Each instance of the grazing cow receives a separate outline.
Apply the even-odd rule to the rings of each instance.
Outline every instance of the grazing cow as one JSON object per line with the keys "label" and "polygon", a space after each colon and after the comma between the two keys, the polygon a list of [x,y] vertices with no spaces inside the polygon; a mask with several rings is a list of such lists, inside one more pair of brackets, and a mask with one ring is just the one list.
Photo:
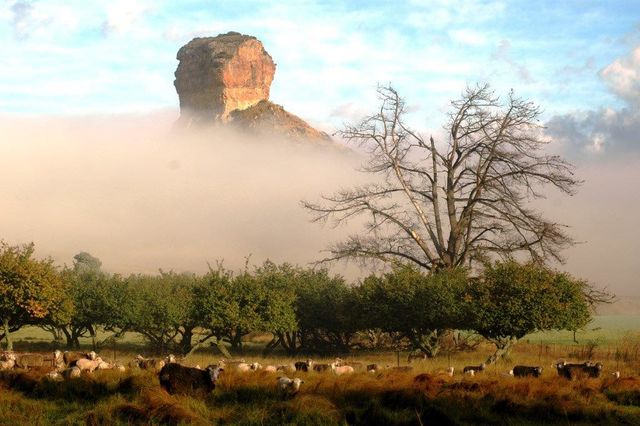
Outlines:
{"label": "grazing cow", "polygon": [[312,368],[313,362],[310,358],[305,361],[299,361],[294,364],[296,371],[299,371],[308,372],[310,367],[311,368]]}
{"label": "grazing cow", "polygon": [[224,369],[214,365],[210,365],[204,370],[188,367],[175,363],[171,363],[164,366],[159,373],[159,379],[161,387],[171,394],[181,393],[210,392],[214,389],[217,380]]}
{"label": "grazing cow", "polygon": [[16,354],[15,367],[25,369],[44,366],[45,362],[44,361],[44,356],[41,354]]}
{"label": "grazing cow", "polygon": [[467,372],[472,371],[475,373],[473,374],[484,371],[486,369],[486,365],[487,364],[483,363],[477,366],[465,366],[463,369],[463,373],[469,373]]}
{"label": "grazing cow", "polygon": [[590,377],[595,378],[599,377],[601,371],[603,366],[599,363],[594,364],[590,361],[580,364],[568,364],[563,361],[557,363],[556,366],[557,371],[560,376],[571,380],[572,379],[581,375]]}
{"label": "grazing cow", "polygon": [[299,378],[291,379],[287,377],[278,377],[278,386],[280,390],[284,393],[291,395],[295,395],[300,390],[300,385],[305,382]]}
{"label": "grazing cow", "polygon": [[513,368],[512,372],[514,377],[541,377],[543,370],[543,368],[539,366],[528,366],[518,365]]}

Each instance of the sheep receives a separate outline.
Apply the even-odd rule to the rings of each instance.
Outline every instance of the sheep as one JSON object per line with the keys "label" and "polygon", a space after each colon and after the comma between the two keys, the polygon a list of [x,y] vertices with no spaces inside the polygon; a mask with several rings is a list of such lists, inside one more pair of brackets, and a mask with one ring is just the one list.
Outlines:
{"label": "sheep", "polygon": [[539,366],[528,366],[518,365],[513,367],[512,374],[515,377],[537,377],[535,378],[542,376],[543,368]]}
{"label": "sheep", "polygon": [[380,366],[379,365],[374,363],[375,364],[368,364],[366,367],[367,372],[372,373],[376,373],[380,368]]}
{"label": "sheep", "polygon": [[285,376],[286,377],[277,377],[278,382],[278,386],[281,391],[290,395],[294,395],[299,392],[300,386],[304,381],[298,378],[291,379]]}
{"label": "sheep", "polygon": [[164,366],[159,373],[159,379],[161,387],[170,394],[181,393],[205,392],[209,394],[215,387],[216,382],[224,369],[215,365],[210,365],[204,370],[188,367],[175,363],[171,363]]}
{"label": "sheep", "polygon": [[79,367],[75,366],[73,366],[62,371],[62,375],[64,379],[72,379],[79,378],[81,375],[81,371]]}
{"label": "sheep", "polygon": [[145,359],[142,355],[138,354],[134,360],[130,364],[130,366],[135,367],[146,370],[151,370],[157,372],[161,370],[165,365],[165,361],[160,359]]}
{"label": "sheep", "polygon": [[27,369],[35,367],[42,367],[44,364],[44,356],[41,354],[17,354],[15,362],[15,367],[20,368]]}
{"label": "sheep", "polygon": [[299,361],[294,364],[296,371],[301,371],[308,372],[309,368],[312,368],[313,362],[310,358],[305,361]]}
{"label": "sheep", "polygon": [[256,362],[255,362],[251,364],[250,365],[250,371],[256,371],[262,369],[262,365]]}
{"label": "sheep", "polygon": [[413,368],[412,366],[395,366],[387,365],[386,368],[393,370],[391,371],[402,372],[410,372],[414,369]]}
{"label": "sheep", "polygon": [[99,357],[98,356],[95,360],[85,359],[80,359],[76,361],[76,363],[75,367],[76,367],[81,371],[85,371],[92,372],[97,369],[100,365],[104,363],[104,361]]}
{"label": "sheep", "polygon": [[173,354],[169,354],[164,360],[165,364],[177,363],[178,362],[177,359]]}
{"label": "sheep", "polygon": [[277,371],[291,372],[295,372],[296,370],[296,368],[294,364],[285,364],[283,365],[278,365],[276,368]]}
{"label": "sheep", "polygon": [[444,370],[438,370],[436,373],[436,374],[441,375],[445,375],[451,377],[453,377],[454,373],[454,367],[450,366],[451,367],[448,367]]}
{"label": "sheep", "polygon": [[330,364],[314,364],[313,367],[313,371],[320,372],[324,372],[329,370],[332,369]]}
{"label": "sheep", "polygon": [[349,361],[345,362],[343,361],[340,365],[346,366],[350,366],[354,368],[355,369],[364,367],[362,362],[354,361]]}
{"label": "sheep", "polygon": [[350,366],[346,365],[342,366],[338,366],[335,362],[331,364],[331,368],[334,373],[334,374],[339,375],[352,373],[354,372],[354,368]]}
{"label": "sheep", "polygon": [[469,370],[467,370],[463,372],[463,373],[468,375],[472,377],[476,376],[475,375],[475,371],[477,370],[471,369]]}
{"label": "sheep", "polygon": [[5,360],[1,361],[0,362],[0,370],[6,370],[14,368],[16,361],[16,355],[12,353],[9,353],[4,356]]}
{"label": "sheep", "polygon": [[70,367],[74,366],[78,359],[84,359],[95,360],[97,354],[93,351],[87,353],[81,352],[73,352],[65,351],[62,355],[62,360],[65,366]]}
{"label": "sheep", "polygon": [[236,369],[241,372],[247,372],[251,370],[251,365],[246,363],[241,363],[236,365]]}
{"label": "sheep", "polygon": [[425,360],[427,359],[427,355],[423,352],[419,352],[417,353],[413,352],[409,354],[407,361],[409,363],[411,363],[414,359]]}
{"label": "sheep", "polygon": [[113,365],[104,361],[102,361],[97,365],[96,369],[100,370],[109,369],[113,369],[114,367]]}
{"label": "sheep", "polygon": [[609,374],[616,379],[616,380],[620,378],[620,371],[616,371]]}
{"label": "sheep", "polygon": [[53,364],[57,371],[60,371],[64,369],[65,365],[63,357],[63,353],[59,350],[55,350],[53,356]]}
{"label": "sheep", "polygon": [[56,370],[53,370],[46,374],[45,378],[49,380],[58,381],[62,380],[63,379],[61,374]]}
{"label": "sheep", "polygon": [[266,372],[273,373],[277,372],[277,367],[272,365],[268,365],[264,367],[264,371]]}
{"label": "sheep", "polygon": [[483,363],[477,366],[465,366],[463,369],[463,373],[466,373],[470,371],[474,371],[474,374],[480,372],[484,371],[486,367],[486,365],[487,364]]}
{"label": "sheep", "polygon": [[222,359],[218,362],[218,366],[222,368],[230,366],[232,366],[246,363],[245,358],[238,360],[228,360]]}

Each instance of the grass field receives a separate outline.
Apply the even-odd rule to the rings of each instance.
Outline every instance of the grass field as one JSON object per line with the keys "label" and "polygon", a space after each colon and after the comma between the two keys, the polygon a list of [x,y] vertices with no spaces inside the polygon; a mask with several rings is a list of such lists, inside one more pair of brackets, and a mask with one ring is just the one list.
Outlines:
{"label": "grass field", "polygon": [[[412,363],[412,372],[394,372],[388,369],[375,374],[358,371],[354,375],[337,377],[331,373],[289,373],[289,377],[298,376],[305,380],[299,394],[292,397],[280,394],[276,386],[276,378],[283,373],[239,373],[228,367],[216,389],[210,395],[172,396],[160,390],[157,376],[148,372],[130,371],[123,373],[105,371],[64,382],[53,382],[43,378],[43,372],[0,371],[0,425],[50,425],[213,424],[270,425],[291,424],[328,425],[354,424],[404,425],[505,424],[513,425],[554,424],[619,424],[640,425],[640,317],[597,317],[587,331],[577,334],[579,344],[572,343],[572,333],[543,333],[529,336],[514,347],[509,359],[501,360],[476,377],[459,374],[463,366],[480,364],[493,349],[486,343],[473,352],[457,353]],[[605,369],[601,378],[570,381],[560,378],[551,366],[558,359],[578,361],[593,359],[603,362]],[[18,350],[50,350],[51,335],[37,329],[25,329],[15,334]],[[103,358],[127,362],[143,349],[141,338],[131,334],[121,342],[114,353],[111,348],[100,351]],[[398,357],[394,352],[359,352],[345,359],[366,364],[396,365]],[[539,379],[515,379],[506,373],[516,364],[544,366],[543,376]],[[206,348],[181,362],[187,365],[206,365],[217,362],[221,356]],[[264,365],[289,363],[297,360],[285,357],[261,359],[255,346],[251,345],[244,357],[248,361],[258,361]],[[458,372],[451,378],[440,373],[450,364]],[[609,374],[619,370],[623,379],[615,380]],[[420,382],[413,380],[420,373],[429,373]],[[406,353],[402,353],[400,363],[406,366]],[[327,357],[316,362],[331,362]]]}

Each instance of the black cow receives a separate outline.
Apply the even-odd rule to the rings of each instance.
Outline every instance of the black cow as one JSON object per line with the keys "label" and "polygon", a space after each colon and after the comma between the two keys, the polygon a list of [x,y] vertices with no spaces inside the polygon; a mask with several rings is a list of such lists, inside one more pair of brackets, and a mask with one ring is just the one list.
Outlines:
{"label": "black cow", "polygon": [[186,394],[199,392],[204,392],[208,393],[213,390],[221,372],[223,373],[224,369],[212,364],[203,370],[195,368],[186,367],[176,363],[171,363],[164,366],[159,373],[159,378],[161,387],[171,394],[181,393]]}
{"label": "black cow", "polygon": [[538,367],[529,366],[518,365],[513,367],[513,377],[540,377],[544,368],[537,366]]}

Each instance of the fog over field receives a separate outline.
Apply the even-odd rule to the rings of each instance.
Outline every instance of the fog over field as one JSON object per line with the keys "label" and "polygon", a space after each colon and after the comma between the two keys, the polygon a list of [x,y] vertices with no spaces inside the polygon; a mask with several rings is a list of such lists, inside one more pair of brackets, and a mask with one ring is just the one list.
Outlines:
{"label": "fog over field", "polygon": [[[308,223],[309,217],[299,204],[300,200],[352,184],[362,177],[354,171],[359,161],[349,150],[258,139],[218,129],[214,132],[183,133],[172,128],[178,114],[169,111],[137,116],[105,116],[62,118],[35,117],[31,118],[1,117],[0,128],[3,137],[0,143],[0,234],[10,243],[35,242],[39,255],[51,255],[57,262],[70,264],[75,253],[85,250],[100,258],[106,270],[123,273],[156,271],[160,268],[200,272],[207,269],[207,262],[224,259],[226,267],[240,268],[249,254],[254,264],[269,258],[278,262],[286,261],[303,265],[319,258],[319,252],[340,233]],[[339,266],[335,272],[349,272]]]}
{"label": "fog over field", "polygon": [[[59,264],[70,264],[75,253],[85,250],[102,259],[105,270],[122,273],[155,272],[158,268],[203,272],[208,264],[223,259],[227,267],[240,268],[249,254],[254,264],[267,259],[303,264],[322,258],[321,249],[359,227],[333,229],[308,222],[311,217],[298,205],[301,199],[315,200],[321,195],[369,178],[355,170],[364,159],[348,150],[264,140],[221,130],[198,134],[175,131],[176,111],[168,110],[146,114],[55,118],[40,116],[25,117],[4,115],[0,119],[0,206],[0,235],[11,244],[34,241],[39,255],[51,255]],[[574,198],[551,194],[540,205],[548,217],[571,226],[573,236],[582,243],[566,251],[567,262],[564,268],[622,295],[637,295],[639,236],[636,220],[640,215],[640,198],[633,186],[639,159],[633,155],[614,161],[577,160],[577,175],[586,181]],[[351,265],[336,264],[332,271],[354,278],[368,272]]]}

